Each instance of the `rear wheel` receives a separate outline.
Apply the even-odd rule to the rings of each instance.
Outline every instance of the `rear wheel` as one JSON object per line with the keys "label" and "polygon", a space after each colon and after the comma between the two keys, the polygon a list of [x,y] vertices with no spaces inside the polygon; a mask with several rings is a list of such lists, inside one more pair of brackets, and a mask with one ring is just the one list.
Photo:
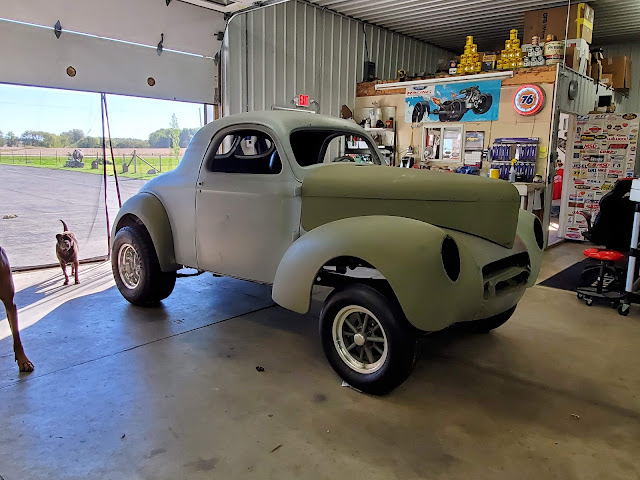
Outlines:
{"label": "rear wheel", "polygon": [[145,306],[154,304],[170,295],[175,285],[176,277],[176,272],[162,272],[158,260],[150,235],[142,225],[132,225],[121,228],[116,234],[112,248],[112,270],[117,287],[124,298],[134,305]]}
{"label": "rear wheel", "polygon": [[329,362],[342,379],[355,388],[369,394],[381,395],[389,392],[405,381],[413,369],[418,351],[417,336],[398,305],[373,288],[358,283],[334,291],[327,299],[320,315],[320,332],[323,348]]}

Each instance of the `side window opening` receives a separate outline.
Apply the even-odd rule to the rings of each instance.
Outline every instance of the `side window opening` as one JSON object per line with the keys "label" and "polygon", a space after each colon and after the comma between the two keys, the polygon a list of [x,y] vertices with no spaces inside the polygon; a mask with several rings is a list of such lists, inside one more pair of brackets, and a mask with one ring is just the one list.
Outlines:
{"label": "side window opening", "polygon": [[381,165],[381,163],[375,147],[365,138],[354,133],[340,132],[328,130],[302,129],[291,132],[290,140],[296,162],[303,167],[324,163],[341,163],[346,162]]}
{"label": "side window opening", "polygon": [[282,163],[274,142],[268,134],[255,130],[238,130],[228,134],[222,139],[208,165],[210,171],[222,173],[253,174],[279,174],[282,170]]}

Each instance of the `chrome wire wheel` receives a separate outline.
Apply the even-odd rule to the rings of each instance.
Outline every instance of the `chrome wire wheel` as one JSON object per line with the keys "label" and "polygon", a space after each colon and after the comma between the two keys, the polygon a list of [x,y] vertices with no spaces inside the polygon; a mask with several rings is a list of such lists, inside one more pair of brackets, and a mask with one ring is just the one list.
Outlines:
{"label": "chrome wire wheel", "polygon": [[386,334],[381,324],[371,311],[363,307],[355,305],[350,305],[341,309],[336,315],[333,321],[332,332],[333,342],[336,350],[343,362],[356,372],[363,374],[371,374],[379,370],[385,363],[388,353],[388,343]]}
{"label": "chrome wire wheel", "polygon": [[133,290],[139,285],[141,277],[142,263],[139,255],[134,246],[129,243],[123,243],[118,251],[117,263],[119,276],[126,288]]}

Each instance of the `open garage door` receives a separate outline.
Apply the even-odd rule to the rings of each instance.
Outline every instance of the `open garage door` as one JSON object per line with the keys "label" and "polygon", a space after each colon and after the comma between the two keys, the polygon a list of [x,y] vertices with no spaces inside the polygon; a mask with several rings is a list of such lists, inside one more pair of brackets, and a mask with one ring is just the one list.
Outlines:
{"label": "open garage door", "polygon": [[[108,99],[115,160],[123,201],[133,194],[149,179],[176,166],[190,138],[200,126],[213,118],[213,107],[218,101],[218,54],[226,22],[224,12],[243,7],[241,2],[118,0],[103,2],[92,0],[35,0],[28,3],[0,0],[0,41],[5,46],[0,54],[0,131],[0,243],[8,252],[14,267],[29,267],[55,263],[55,234],[62,230],[61,219],[77,234],[83,259],[105,256],[107,252],[104,182],[101,174],[103,166],[101,106],[100,93],[106,93]],[[115,217],[118,207],[112,167],[108,164],[107,201],[111,220]],[[78,150],[84,155],[79,163],[73,156]],[[107,145],[107,162],[112,162]]]}

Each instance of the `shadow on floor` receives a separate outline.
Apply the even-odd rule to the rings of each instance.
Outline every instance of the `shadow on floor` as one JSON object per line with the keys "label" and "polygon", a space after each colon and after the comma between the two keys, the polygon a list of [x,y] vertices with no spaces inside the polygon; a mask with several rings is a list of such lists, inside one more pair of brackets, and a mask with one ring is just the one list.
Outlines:
{"label": "shadow on floor", "polygon": [[2,326],[3,337],[0,341],[0,387],[17,381],[39,376],[120,352],[141,345],[273,305],[269,287],[227,278],[220,278],[205,274],[199,277],[178,279],[173,294],[158,306],[147,308],[136,307],[125,301],[114,285],[110,269],[103,264],[82,272],[80,285],[62,286],[62,273],[54,273],[42,281],[16,293],[22,341],[27,355],[37,368],[33,374],[19,374],[13,358],[12,341],[6,320]]}

